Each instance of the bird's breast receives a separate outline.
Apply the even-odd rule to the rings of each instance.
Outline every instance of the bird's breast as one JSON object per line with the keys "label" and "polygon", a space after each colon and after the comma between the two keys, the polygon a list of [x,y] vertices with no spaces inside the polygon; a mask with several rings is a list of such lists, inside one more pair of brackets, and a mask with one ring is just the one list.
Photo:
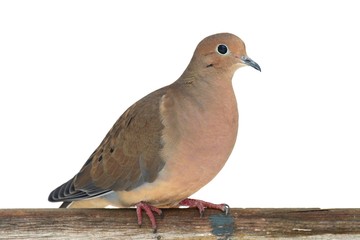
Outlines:
{"label": "bird's breast", "polygon": [[177,96],[170,101],[171,108],[162,110],[164,127],[163,136],[164,147],[162,151],[162,155],[166,163],[164,168],[163,173],[179,190],[179,194],[188,196],[197,191],[215,177],[224,165],[232,151],[236,140],[238,125],[238,113],[236,100],[231,87],[230,91],[223,94],[219,93],[208,98],[204,97],[199,100],[195,97],[189,96]]}

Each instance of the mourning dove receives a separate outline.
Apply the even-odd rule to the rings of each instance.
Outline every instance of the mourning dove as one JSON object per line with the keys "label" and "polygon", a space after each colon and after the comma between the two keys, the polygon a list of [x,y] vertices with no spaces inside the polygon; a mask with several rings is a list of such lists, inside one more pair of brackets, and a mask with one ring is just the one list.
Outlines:
{"label": "mourning dove", "polygon": [[226,204],[214,204],[199,200],[187,198],[214,178],[224,165],[232,151],[236,140],[238,125],[238,115],[237,104],[232,85],[232,77],[237,69],[247,65],[261,71],[260,66],[247,56],[243,41],[235,35],[228,33],[222,33],[208,36],[199,43],[189,64],[179,79],[167,86],[157,90],[142,98],[125,111],[112,127],[99,146],[92,154],[78,173],[71,179],[51,192],[49,196],[49,201],[56,202],[61,201],[65,203],[60,207],[75,208],[101,208],[111,205],[117,207],[137,207],[138,224],[142,225],[142,210],[148,215],[154,231],[157,227],[153,212],[161,214],[160,208],[186,206],[198,208],[202,215],[204,208],[214,208],[224,211],[228,209]]}

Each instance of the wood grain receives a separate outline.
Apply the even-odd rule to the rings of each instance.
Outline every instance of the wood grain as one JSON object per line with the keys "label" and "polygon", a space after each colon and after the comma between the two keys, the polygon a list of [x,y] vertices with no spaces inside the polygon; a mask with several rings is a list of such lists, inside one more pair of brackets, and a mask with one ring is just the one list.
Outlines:
{"label": "wood grain", "polygon": [[165,209],[163,218],[157,216],[158,232],[153,234],[148,218],[144,216],[144,225],[140,228],[137,224],[135,209],[0,209],[0,239],[360,239],[360,209],[232,209],[228,216],[216,210],[206,210],[204,217],[200,218],[197,209]]}

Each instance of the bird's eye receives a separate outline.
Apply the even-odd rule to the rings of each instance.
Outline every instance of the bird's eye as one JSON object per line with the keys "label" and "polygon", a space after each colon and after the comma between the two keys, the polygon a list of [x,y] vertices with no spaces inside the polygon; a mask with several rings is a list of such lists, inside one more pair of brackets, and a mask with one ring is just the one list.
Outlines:
{"label": "bird's eye", "polygon": [[226,55],[224,54],[228,53],[228,47],[227,46],[223,44],[219,44],[217,47],[217,52],[223,55]]}

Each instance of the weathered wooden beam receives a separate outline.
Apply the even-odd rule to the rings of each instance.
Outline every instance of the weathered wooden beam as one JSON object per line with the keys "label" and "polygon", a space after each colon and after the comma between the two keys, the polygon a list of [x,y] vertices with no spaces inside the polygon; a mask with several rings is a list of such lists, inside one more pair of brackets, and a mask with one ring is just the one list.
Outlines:
{"label": "weathered wooden beam", "polygon": [[135,209],[0,209],[0,239],[270,239],[360,239],[360,209],[232,209],[228,216],[216,210],[206,210],[204,217],[200,218],[197,209],[164,209],[164,218],[157,217],[158,232],[153,234],[148,218],[144,216],[144,223],[140,229],[137,223]]}

